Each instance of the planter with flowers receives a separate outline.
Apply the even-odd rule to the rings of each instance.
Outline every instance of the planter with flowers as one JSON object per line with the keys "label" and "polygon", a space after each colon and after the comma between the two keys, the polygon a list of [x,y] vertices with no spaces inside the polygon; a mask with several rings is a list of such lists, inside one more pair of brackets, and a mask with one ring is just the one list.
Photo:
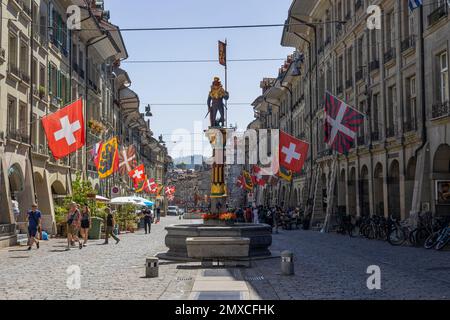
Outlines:
{"label": "planter with flowers", "polygon": [[90,120],[88,123],[88,128],[90,129],[91,133],[95,135],[99,135],[103,134],[106,130],[105,126],[100,122],[95,120]]}
{"label": "planter with flowers", "polygon": [[204,214],[202,217],[204,221],[204,225],[217,226],[230,226],[235,224],[237,216],[233,213],[222,213],[220,214]]}

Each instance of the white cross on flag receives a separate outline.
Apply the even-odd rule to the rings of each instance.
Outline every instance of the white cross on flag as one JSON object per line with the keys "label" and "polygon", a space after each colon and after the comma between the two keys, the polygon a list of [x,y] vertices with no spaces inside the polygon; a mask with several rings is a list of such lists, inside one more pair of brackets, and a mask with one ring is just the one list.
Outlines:
{"label": "white cross on flag", "polygon": [[309,149],[309,144],[292,136],[280,130],[279,158],[279,165],[284,168],[293,172],[300,172],[303,168],[304,163],[307,157]]}
{"label": "white cross on flag", "polygon": [[81,148],[85,143],[85,129],[83,113],[83,103],[81,99],[50,115],[42,118],[42,124],[45,131],[49,147],[53,155],[56,160],[63,158]]}
{"label": "white cross on flag", "polygon": [[359,126],[364,122],[364,115],[351,107],[331,94],[327,93],[326,95],[325,122],[325,141],[332,149],[337,151],[342,154],[347,154],[353,145],[353,143],[356,139]]}
{"label": "white cross on flag", "polygon": [[145,170],[145,168],[143,164],[137,167],[133,170],[128,173],[130,177],[133,181],[135,186],[146,179]]}

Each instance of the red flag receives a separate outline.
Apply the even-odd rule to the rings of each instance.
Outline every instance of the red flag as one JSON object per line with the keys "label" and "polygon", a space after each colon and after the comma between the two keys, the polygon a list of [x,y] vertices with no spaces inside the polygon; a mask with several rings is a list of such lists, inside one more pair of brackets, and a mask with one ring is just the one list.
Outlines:
{"label": "red flag", "polygon": [[302,169],[305,161],[307,157],[309,148],[309,144],[305,142],[293,137],[282,131],[280,131],[279,160],[279,165],[293,172],[300,172]]}
{"label": "red flag", "polygon": [[326,94],[325,121],[325,141],[332,149],[337,151],[342,154],[347,154],[352,147],[354,142],[357,137],[357,132],[359,127],[364,121],[364,115],[329,93]]}
{"label": "red flag", "polygon": [[83,113],[83,103],[81,98],[75,102],[52,114],[42,118],[42,124],[47,137],[49,147],[55,159],[61,159],[81,148],[85,143],[85,129]]}
{"label": "red flag", "polygon": [[145,169],[145,168],[143,164],[130,171],[128,174],[133,180],[133,181],[135,185],[136,186],[140,184],[138,183],[146,180]]}
{"label": "red flag", "polygon": [[254,183],[260,186],[265,186],[266,182],[266,180],[263,175],[263,172],[261,168],[255,165],[254,167],[253,165],[253,171]]}

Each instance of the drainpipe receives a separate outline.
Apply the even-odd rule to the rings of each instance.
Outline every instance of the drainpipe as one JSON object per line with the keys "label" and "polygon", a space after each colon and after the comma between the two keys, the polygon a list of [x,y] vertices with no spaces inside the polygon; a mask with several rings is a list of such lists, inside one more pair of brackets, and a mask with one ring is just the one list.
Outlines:
{"label": "drainpipe", "polygon": [[[31,168],[31,179],[33,187],[33,193],[34,202],[37,202],[36,190],[36,186],[34,176],[33,168],[32,145],[33,140],[32,136],[33,128],[33,120],[32,122],[33,116],[33,79],[34,71],[32,67],[33,55],[33,39],[34,25],[31,21],[30,28],[31,34],[29,42],[30,44],[30,58],[29,62],[30,70],[30,79],[31,85],[29,94],[30,104],[30,111],[29,118],[30,116],[29,127],[29,144],[30,146],[28,154]],[[31,17],[33,17],[34,13],[33,5],[31,5]],[[34,120],[37,122],[39,119]]]}

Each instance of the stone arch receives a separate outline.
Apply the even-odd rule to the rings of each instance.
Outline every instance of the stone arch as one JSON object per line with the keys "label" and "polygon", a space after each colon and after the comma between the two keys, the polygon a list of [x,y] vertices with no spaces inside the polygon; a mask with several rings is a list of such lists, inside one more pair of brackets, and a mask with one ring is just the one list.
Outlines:
{"label": "stone arch", "polygon": [[381,163],[377,163],[375,167],[374,174],[374,198],[375,214],[380,216],[384,216],[385,215],[384,210],[384,179],[383,166]]}
{"label": "stone arch", "polygon": [[393,160],[389,168],[388,175],[388,202],[389,214],[398,219],[402,218],[401,217],[400,200],[400,166],[398,160]]}
{"label": "stone arch", "polygon": [[412,199],[414,191],[415,178],[416,170],[416,166],[417,162],[415,157],[411,157],[409,161],[408,162],[406,169],[405,182],[405,213],[408,217],[412,208]]}
{"label": "stone arch", "polygon": [[436,173],[442,173],[446,174],[450,173],[450,146],[446,144],[441,144],[443,145],[440,145],[436,152],[434,156],[433,163],[433,172]]}
{"label": "stone arch", "polygon": [[67,195],[67,190],[65,186],[64,187],[64,183],[58,180],[56,180],[52,183],[51,188],[52,197],[54,202],[55,203],[61,205],[63,204],[64,197]]}
{"label": "stone arch", "polygon": [[[435,180],[433,183],[433,198],[436,193],[438,200],[435,207],[437,215],[442,215],[449,216],[449,209],[450,201],[449,197],[444,195],[450,191],[447,191],[449,187],[446,181],[450,181],[450,146],[447,144],[443,144],[438,147],[435,153],[433,160],[433,176]],[[438,180],[439,181],[445,181],[442,183],[437,184]],[[436,186],[440,189],[435,190]]]}
{"label": "stone arch", "polygon": [[357,216],[357,208],[356,187],[356,169],[357,168],[353,167],[350,170],[350,174],[348,180],[348,199],[349,197],[348,203],[349,207],[348,209],[348,213],[353,216]]}
{"label": "stone arch", "polygon": [[25,178],[21,167],[19,164],[15,163],[9,169],[8,173],[10,190],[12,196],[15,196],[20,193],[23,192],[25,183]]}
{"label": "stone arch", "polygon": [[360,186],[359,190],[360,196],[361,216],[370,216],[370,209],[369,188],[369,171],[367,166],[363,165],[362,169],[361,167]]}

